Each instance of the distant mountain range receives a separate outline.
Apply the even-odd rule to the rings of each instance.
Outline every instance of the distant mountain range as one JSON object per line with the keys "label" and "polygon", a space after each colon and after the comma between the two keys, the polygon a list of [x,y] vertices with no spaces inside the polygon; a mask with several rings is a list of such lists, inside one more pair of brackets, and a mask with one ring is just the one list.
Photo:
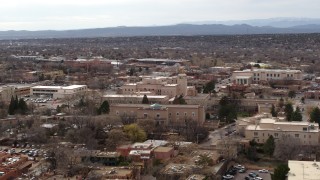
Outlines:
{"label": "distant mountain range", "polygon": [[203,35],[232,35],[255,34],[276,34],[299,33],[320,33],[320,19],[292,18],[273,18],[275,19],[253,20],[216,22],[218,21],[194,22],[183,24],[164,26],[129,27],[124,26],[118,27],[102,28],[55,31],[51,30],[35,31],[0,31],[0,39],[24,39],[47,38],[74,38],[97,37],[108,37],[131,36],[166,36],[175,35],[180,36]]}

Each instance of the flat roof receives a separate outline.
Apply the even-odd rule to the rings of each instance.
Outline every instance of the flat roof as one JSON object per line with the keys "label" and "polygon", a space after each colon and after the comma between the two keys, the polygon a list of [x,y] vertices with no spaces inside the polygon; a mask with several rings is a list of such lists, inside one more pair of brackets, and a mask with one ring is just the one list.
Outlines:
{"label": "flat roof", "polygon": [[34,89],[75,89],[77,88],[86,87],[86,85],[72,85],[68,86],[37,86],[31,87]]}
{"label": "flat roof", "polygon": [[295,161],[289,160],[288,163],[290,170],[288,174],[288,180],[319,180],[320,174],[320,162],[308,161]]}
{"label": "flat roof", "polygon": [[271,124],[269,123],[273,124],[277,121],[276,120],[271,118],[264,118],[260,120],[260,123],[268,124],[266,123]]}
{"label": "flat roof", "polygon": [[[109,98],[107,97],[114,98],[122,97],[125,98],[143,98],[144,96],[144,94],[140,92],[141,93],[140,95],[134,94],[133,95],[127,94],[115,94],[105,95],[102,97]],[[148,98],[152,98],[156,99],[157,98],[162,99],[168,97],[165,95],[147,95]]]}
{"label": "flat roof", "polygon": [[[150,107],[150,105],[142,104],[113,104],[110,106],[126,107],[144,108],[146,108]],[[197,108],[201,106],[199,105],[189,105],[173,104],[166,104],[161,106],[166,107],[175,107],[180,108],[178,107],[185,108]]]}
{"label": "flat roof", "polygon": [[156,148],[155,147],[154,152],[168,152],[172,150],[174,148],[172,147],[160,147],[160,146]]}

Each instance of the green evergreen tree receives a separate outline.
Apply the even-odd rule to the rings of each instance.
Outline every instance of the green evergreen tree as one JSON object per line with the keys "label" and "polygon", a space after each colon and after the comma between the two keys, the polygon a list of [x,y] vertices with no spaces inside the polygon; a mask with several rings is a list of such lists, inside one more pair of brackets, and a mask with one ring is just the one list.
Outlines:
{"label": "green evergreen tree", "polygon": [[144,95],[142,100],[142,104],[149,104],[149,101],[147,95]]}
{"label": "green evergreen tree", "polygon": [[293,98],[295,98],[296,94],[296,92],[292,90],[291,89],[288,93],[288,97]]}
{"label": "green evergreen tree", "polygon": [[183,96],[181,94],[178,99],[179,99],[179,104],[187,104]]}
{"label": "green evergreen tree", "polygon": [[19,100],[18,107],[20,108],[16,109],[22,114],[26,114],[28,110],[28,107],[26,102],[25,102],[23,98],[20,98]]}
{"label": "green evergreen tree", "polygon": [[215,88],[215,80],[214,82],[213,80],[209,82],[204,86],[203,93],[212,93]]}
{"label": "green evergreen tree", "polygon": [[302,121],[302,115],[299,107],[297,107],[295,111],[293,113],[292,117],[292,121]]}
{"label": "green evergreen tree", "polygon": [[19,100],[17,96],[17,94],[14,100],[14,109],[15,111],[19,109]]}
{"label": "green evergreen tree", "polygon": [[313,108],[313,109],[310,114],[310,121],[313,122],[318,123],[320,126],[320,109],[317,107]]}
{"label": "green evergreen tree", "polygon": [[15,104],[14,106],[15,102],[14,98],[12,95],[11,100],[9,105],[8,114],[10,115],[14,115],[15,113]]}
{"label": "green evergreen tree", "polygon": [[272,117],[277,117],[277,113],[275,109],[275,107],[272,103],[271,112]]}
{"label": "green evergreen tree", "polygon": [[264,153],[270,156],[272,156],[274,152],[275,148],[275,142],[273,136],[271,135],[264,144],[263,147]]}
{"label": "green evergreen tree", "polygon": [[98,110],[98,114],[108,114],[110,111],[110,109],[108,101],[103,101],[103,102],[99,108]]}
{"label": "green evergreen tree", "polygon": [[291,103],[287,103],[286,105],[285,103],[285,107],[284,112],[285,112],[287,121],[292,121],[292,117],[293,113],[294,112],[293,107]]}
{"label": "green evergreen tree", "polygon": [[274,180],[285,180],[286,178],[286,176],[290,170],[290,169],[287,164],[282,164],[278,165],[274,170],[274,172],[275,173],[271,174],[271,179]]}

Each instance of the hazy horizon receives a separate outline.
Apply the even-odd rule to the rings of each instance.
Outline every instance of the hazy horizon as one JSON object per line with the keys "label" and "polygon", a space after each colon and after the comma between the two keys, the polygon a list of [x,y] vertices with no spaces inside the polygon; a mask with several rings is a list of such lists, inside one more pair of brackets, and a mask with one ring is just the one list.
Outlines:
{"label": "hazy horizon", "polygon": [[88,1],[82,0],[58,0],[52,1],[30,0],[21,1],[15,0],[1,2],[0,10],[0,30],[61,30],[82,29],[112,27],[125,26],[155,26],[170,25],[188,22],[221,21],[265,19],[281,17],[306,18],[320,18],[320,13],[318,13],[318,7],[320,7],[320,1],[312,0],[271,0],[267,1],[255,0],[235,0],[231,1],[213,0],[153,0],[92,0]]}

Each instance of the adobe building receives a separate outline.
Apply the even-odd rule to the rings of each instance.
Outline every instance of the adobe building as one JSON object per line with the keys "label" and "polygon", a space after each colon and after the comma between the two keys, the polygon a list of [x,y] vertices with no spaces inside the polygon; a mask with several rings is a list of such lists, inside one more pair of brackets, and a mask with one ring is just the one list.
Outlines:
{"label": "adobe building", "polygon": [[302,145],[308,145],[315,146],[319,145],[319,126],[317,123],[303,122],[285,122],[281,121],[277,118],[262,118],[260,119],[256,119],[255,122],[251,122],[252,124],[245,125],[245,138],[249,140],[254,140],[259,143],[265,143],[268,138],[272,135],[276,140],[286,136],[290,137],[297,138]]}
{"label": "adobe building", "polygon": [[203,124],[205,120],[205,111],[204,106],[198,105],[186,105],[174,104],[166,105],[154,104],[150,105],[142,104],[111,104],[110,107],[110,114],[116,116],[125,117],[127,116],[132,117],[136,117],[137,120],[142,119],[147,119],[155,121],[159,125],[165,125],[180,124],[184,123],[186,119],[191,119],[196,121],[200,124]]}
{"label": "adobe building", "polygon": [[273,69],[245,69],[247,70],[239,71],[234,71],[232,74],[232,79],[234,84],[250,85],[251,84],[267,84],[271,81],[282,81],[286,80],[293,81],[301,82],[303,77],[302,76],[302,72],[299,70],[293,70]]}

